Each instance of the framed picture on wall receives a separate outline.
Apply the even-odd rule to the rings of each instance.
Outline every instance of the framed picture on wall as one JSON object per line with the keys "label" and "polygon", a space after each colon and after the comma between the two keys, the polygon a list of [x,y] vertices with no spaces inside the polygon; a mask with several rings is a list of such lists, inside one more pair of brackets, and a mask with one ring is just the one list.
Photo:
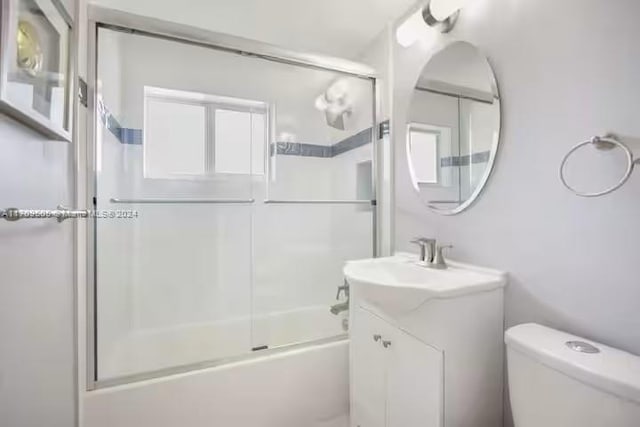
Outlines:
{"label": "framed picture on wall", "polygon": [[49,138],[67,141],[71,141],[71,99],[72,83],[71,52],[71,18],[59,0],[0,0],[0,110]]}

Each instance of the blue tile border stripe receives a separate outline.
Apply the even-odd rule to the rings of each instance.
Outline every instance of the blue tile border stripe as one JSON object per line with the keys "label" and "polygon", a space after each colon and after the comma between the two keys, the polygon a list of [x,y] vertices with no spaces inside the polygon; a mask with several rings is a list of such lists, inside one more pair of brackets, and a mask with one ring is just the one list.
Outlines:
{"label": "blue tile border stripe", "polygon": [[335,144],[331,147],[332,151],[332,157],[360,147],[369,143],[372,141],[372,128],[368,128]]}
{"label": "blue tile border stripe", "polygon": [[[275,152],[279,155],[283,155],[307,157],[330,158],[334,157],[365,145],[372,142],[371,136],[372,128],[367,128],[333,145],[323,145],[303,143],[277,142],[270,147],[270,155],[275,154],[273,145],[277,146]],[[123,128],[100,99],[99,104],[99,113],[102,121],[105,126],[122,144],[135,145],[143,145],[143,129]],[[381,123],[378,130],[378,138],[380,139],[389,134],[390,125],[388,120]]]}
{"label": "blue tile border stripe", "polygon": [[143,141],[143,133],[142,129],[124,128],[120,128],[120,141],[124,144],[138,145],[142,145]]}
{"label": "blue tile border stripe", "polygon": [[489,161],[491,152],[489,151],[484,151],[482,152],[477,152],[470,155],[458,156],[444,157],[440,159],[440,167],[451,167],[468,166],[471,164],[485,163]]}
{"label": "blue tile border stripe", "polygon": [[[365,145],[371,142],[371,128],[367,128],[335,144],[330,146],[302,143],[290,143],[280,142],[276,143],[277,147],[277,155],[287,155],[331,158],[347,152]],[[380,124],[378,132],[378,138],[380,139],[389,134],[390,128],[388,119]],[[273,156],[273,146],[270,151]]]}
{"label": "blue tile border stripe", "polygon": [[[301,156],[306,157],[319,157],[328,158],[332,157],[332,146],[318,145],[314,144],[302,143],[276,142],[275,144],[276,148],[275,153],[279,155]],[[272,146],[271,153],[272,157],[275,154]]]}

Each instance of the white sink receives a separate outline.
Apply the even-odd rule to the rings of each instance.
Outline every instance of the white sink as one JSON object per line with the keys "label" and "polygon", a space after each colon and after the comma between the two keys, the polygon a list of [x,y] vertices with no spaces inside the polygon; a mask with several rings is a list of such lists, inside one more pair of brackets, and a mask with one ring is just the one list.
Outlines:
{"label": "white sink", "polygon": [[356,287],[359,297],[377,306],[389,315],[397,315],[415,310],[429,300],[459,297],[468,294],[493,290],[504,286],[507,280],[506,273],[447,260],[449,268],[442,270],[431,269],[419,261],[415,255],[404,253],[399,253],[391,257],[362,260],[348,262],[344,269],[344,274],[350,285]]}

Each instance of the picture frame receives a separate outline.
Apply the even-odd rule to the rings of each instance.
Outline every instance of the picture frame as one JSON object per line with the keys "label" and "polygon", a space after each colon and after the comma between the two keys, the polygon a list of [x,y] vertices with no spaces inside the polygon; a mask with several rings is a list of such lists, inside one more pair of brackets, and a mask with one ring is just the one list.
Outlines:
{"label": "picture frame", "polygon": [[0,0],[0,111],[20,122],[48,138],[70,142],[71,138],[73,89],[74,75],[72,64],[72,34],[73,22],[60,0]]}

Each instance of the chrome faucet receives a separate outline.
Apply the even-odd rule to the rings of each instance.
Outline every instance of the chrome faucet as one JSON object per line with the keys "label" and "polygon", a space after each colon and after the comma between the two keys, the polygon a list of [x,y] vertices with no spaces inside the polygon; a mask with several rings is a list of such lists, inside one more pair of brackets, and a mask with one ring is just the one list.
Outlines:
{"label": "chrome faucet", "polygon": [[349,285],[346,279],[345,279],[343,285],[338,287],[336,296],[336,300],[339,300],[342,293],[344,292],[346,298],[348,299],[349,297]]}
{"label": "chrome faucet", "polygon": [[332,314],[337,315],[349,309],[349,299],[350,295],[349,290],[349,284],[345,278],[343,285],[338,287],[336,296],[336,300],[339,300],[342,293],[343,293],[347,299],[345,302],[339,303],[331,306],[330,311]]}
{"label": "chrome faucet", "polygon": [[330,312],[335,315],[337,315],[345,311],[348,311],[349,307],[349,301],[344,301],[346,302],[339,303],[331,306],[330,308]]}
{"label": "chrome faucet", "polygon": [[435,239],[420,237],[411,241],[411,243],[417,244],[420,249],[420,256],[419,260],[428,264],[433,263],[435,255],[436,241]]}
{"label": "chrome faucet", "polygon": [[410,242],[418,245],[420,249],[420,253],[419,260],[425,263],[427,267],[437,269],[447,269],[448,267],[442,250],[453,248],[451,245],[437,245],[435,239],[420,237],[413,240]]}

